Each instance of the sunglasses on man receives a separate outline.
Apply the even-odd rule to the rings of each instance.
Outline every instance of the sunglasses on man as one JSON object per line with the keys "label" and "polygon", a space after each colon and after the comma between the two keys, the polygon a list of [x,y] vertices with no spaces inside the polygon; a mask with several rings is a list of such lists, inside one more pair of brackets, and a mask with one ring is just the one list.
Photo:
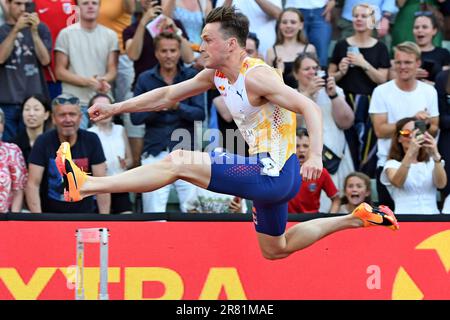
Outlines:
{"label": "sunglasses on man", "polygon": [[79,105],[80,101],[79,98],[75,97],[67,98],[62,97],[58,97],[54,99],[53,104],[56,105],[69,105],[67,104],[75,105]]}

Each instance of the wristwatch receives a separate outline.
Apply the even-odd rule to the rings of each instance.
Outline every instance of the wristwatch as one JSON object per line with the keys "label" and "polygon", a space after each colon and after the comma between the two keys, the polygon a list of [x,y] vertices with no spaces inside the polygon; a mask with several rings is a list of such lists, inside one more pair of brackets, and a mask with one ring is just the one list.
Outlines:
{"label": "wristwatch", "polygon": [[328,95],[331,100],[332,100],[338,97],[338,95],[336,92],[335,94],[331,96],[329,95]]}

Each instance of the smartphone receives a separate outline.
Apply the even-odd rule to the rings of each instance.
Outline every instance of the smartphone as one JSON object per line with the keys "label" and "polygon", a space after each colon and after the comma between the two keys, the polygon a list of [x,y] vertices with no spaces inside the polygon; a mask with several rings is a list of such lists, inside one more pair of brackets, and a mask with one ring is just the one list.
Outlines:
{"label": "smartphone", "polygon": [[414,129],[418,129],[419,130],[417,134],[417,135],[424,134],[427,129],[427,124],[422,120],[416,120],[414,123]]}
{"label": "smartphone", "polygon": [[29,2],[25,3],[25,11],[28,13],[32,13],[36,12],[36,6],[34,2]]}
{"label": "smartphone", "polygon": [[359,48],[355,46],[349,46],[347,49],[347,53],[350,53],[359,54],[360,52]]}
{"label": "smartphone", "polygon": [[434,67],[435,63],[432,61],[430,61],[426,60],[425,62],[424,60],[421,67],[425,70],[430,74],[433,72]]}
{"label": "smartphone", "polygon": [[[347,49],[347,56],[350,53],[357,54],[361,53],[360,52],[359,48],[355,46],[349,46]],[[354,65],[352,64],[350,64],[349,67],[354,67]]]}
{"label": "smartphone", "polygon": [[328,80],[328,75],[326,70],[319,70],[316,72],[316,76],[317,76],[321,78],[325,81],[325,85],[326,87],[327,78]]}
{"label": "smartphone", "polygon": [[316,74],[316,75],[320,77],[326,81],[327,81],[328,75],[326,70],[318,70]]}

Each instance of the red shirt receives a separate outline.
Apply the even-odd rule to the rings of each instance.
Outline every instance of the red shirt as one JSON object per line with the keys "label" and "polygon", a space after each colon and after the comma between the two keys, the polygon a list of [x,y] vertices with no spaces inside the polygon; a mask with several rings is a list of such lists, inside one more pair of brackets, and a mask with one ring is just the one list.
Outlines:
{"label": "red shirt", "polygon": [[321,175],[319,179],[311,181],[306,182],[302,180],[301,186],[299,191],[295,197],[289,201],[288,206],[288,213],[318,213],[320,206],[320,195],[322,190],[326,191],[327,196],[331,198],[337,195],[339,191],[337,189],[328,171],[324,168]]}
{"label": "red shirt", "polygon": [[[56,41],[57,36],[62,29],[77,22],[77,18],[74,9],[76,4],[74,0],[34,0],[36,7],[36,11],[38,14],[40,21],[47,25],[49,27],[52,37],[53,48]],[[51,70],[54,76],[55,59],[53,50],[52,49],[51,64]],[[45,68],[45,76],[47,81],[52,81],[52,78],[47,68]]]}

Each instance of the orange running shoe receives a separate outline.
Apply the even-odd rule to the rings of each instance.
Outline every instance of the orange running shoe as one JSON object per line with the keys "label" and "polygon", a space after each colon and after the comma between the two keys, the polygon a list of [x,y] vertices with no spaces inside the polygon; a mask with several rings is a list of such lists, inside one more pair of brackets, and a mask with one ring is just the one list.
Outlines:
{"label": "orange running shoe", "polygon": [[87,176],[87,174],[80,169],[72,160],[70,149],[70,144],[67,142],[63,142],[57,152],[57,155],[55,159],[56,165],[59,172],[63,178],[64,184],[64,197],[65,201],[74,202],[82,200],[82,198],[80,195],[79,190],[85,181]]}
{"label": "orange running shoe", "polygon": [[381,205],[378,207],[372,208],[368,203],[363,203],[353,210],[352,215],[362,220],[364,224],[364,227],[375,226],[385,226],[393,230],[399,230],[399,225],[395,216],[391,210],[387,206]]}

